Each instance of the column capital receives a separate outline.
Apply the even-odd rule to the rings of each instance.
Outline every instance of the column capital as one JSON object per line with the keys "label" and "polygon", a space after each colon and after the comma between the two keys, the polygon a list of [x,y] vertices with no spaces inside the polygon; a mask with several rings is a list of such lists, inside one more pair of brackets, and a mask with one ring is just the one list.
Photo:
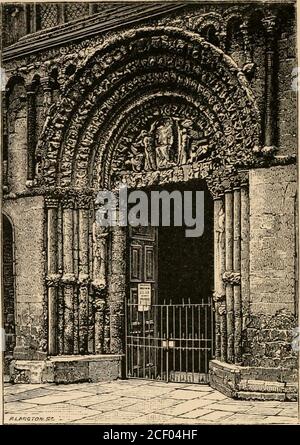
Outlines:
{"label": "column capital", "polygon": [[63,209],[75,209],[76,198],[74,196],[70,196],[66,195],[67,196],[63,196],[61,201]]}
{"label": "column capital", "polygon": [[57,208],[59,203],[59,199],[55,197],[47,197],[46,195],[45,199],[45,203],[47,208]]}
{"label": "column capital", "polygon": [[94,198],[92,195],[80,194],[76,197],[76,203],[78,208],[88,210],[90,207],[91,203],[92,203]]}

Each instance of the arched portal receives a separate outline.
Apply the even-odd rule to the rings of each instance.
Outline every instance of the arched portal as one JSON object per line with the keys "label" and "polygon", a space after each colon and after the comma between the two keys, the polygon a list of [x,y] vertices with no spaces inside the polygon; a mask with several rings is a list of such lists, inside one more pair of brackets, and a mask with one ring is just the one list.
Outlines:
{"label": "arched portal", "polygon": [[247,265],[241,255],[242,249],[247,249],[247,223],[248,219],[247,168],[254,158],[255,149],[260,143],[259,117],[253,95],[243,74],[232,60],[216,47],[197,34],[174,28],[148,28],[125,31],[94,50],[72,76],[59,100],[50,110],[37,149],[37,183],[46,192],[47,256],[48,350],[49,355],[91,354],[124,354],[126,278],[126,231],[123,227],[103,228],[95,225],[95,214],[98,208],[96,196],[103,189],[118,190],[120,182],[132,189],[186,183],[191,180],[204,181],[214,201],[214,280],[216,357],[239,364],[241,353],[242,306],[241,286],[247,299]]}
{"label": "arched portal", "polygon": [[5,344],[4,361],[4,374],[9,376],[9,367],[10,363],[13,358],[13,353],[16,342],[15,331],[15,293],[14,270],[14,244],[13,227],[11,222],[6,215],[2,214],[3,240],[3,251],[2,255],[3,261],[3,275],[4,315]]}
{"label": "arched portal", "polygon": [[[130,378],[142,378],[181,382],[204,383],[208,381],[208,365],[214,354],[213,292],[214,288],[213,200],[204,181],[199,179],[177,183],[151,186],[141,191],[147,195],[147,201],[151,210],[147,214],[150,224],[138,226],[129,224],[126,235],[127,241],[126,294],[125,302],[126,312],[125,352],[126,356],[126,375]],[[159,195],[162,205],[159,212],[156,199]],[[196,218],[196,223],[190,224],[191,218]],[[157,227],[155,219],[160,222]],[[134,210],[134,205],[129,213]]]}

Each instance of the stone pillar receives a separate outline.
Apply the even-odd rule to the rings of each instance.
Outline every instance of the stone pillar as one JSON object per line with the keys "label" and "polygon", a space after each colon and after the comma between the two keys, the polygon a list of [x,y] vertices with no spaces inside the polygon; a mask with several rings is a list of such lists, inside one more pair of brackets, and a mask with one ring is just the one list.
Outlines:
{"label": "stone pillar", "polygon": [[234,360],[234,305],[233,286],[231,282],[227,278],[228,274],[231,274],[233,269],[233,194],[231,190],[226,190],[225,193],[225,267],[226,269],[224,278],[226,281],[226,304],[227,326],[227,361],[231,364]]}
{"label": "stone pillar", "polygon": [[28,5],[30,9],[30,33],[34,33],[38,30],[37,23],[37,6],[34,2],[29,5]]}
{"label": "stone pillar", "polygon": [[110,352],[114,354],[124,354],[124,348],[125,322],[126,272],[126,231],[124,227],[116,226],[111,229],[111,268],[109,292],[110,327]]}
{"label": "stone pillar", "polygon": [[241,184],[241,285],[242,307],[242,328],[245,329],[249,317],[250,303],[250,292],[249,273],[250,275],[249,266],[249,254],[250,256],[249,248],[250,230],[249,215],[250,211],[249,206],[249,200],[248,183],[245,182]]}
{"label": "stone pillar", "polygon": [[[58,289],[57,314],[58,321],[57,322],[57,342],[58,354],[63,354],[64,350],[64,294],[63,283],[60,281]],[[57,249],[57,253],[58,269],[60,276],[62,276],[63,268],[63,212],[62,205],[59,205],[58,211],[57,232],[58,242]]]}
{"label": "stone pillar", "polygon": [[40,79],[40,83],[42,88],[43,94],[43,104],[44,118],[47,112],[47,109],[51,106],[52,102],[52,91],[50,77],[46,76]]}
{"label": "stone pillar", "polygon": [[48,309],[48,351],[49,355],[55,355],[57,352],[57,315],[58,281],[60,277],[58,273],[57,242],[58,203],[58,200],[54,198],[46,198],[47,224],[47,277]]}
{"label": "stone pillar", "polygon": [[75,296],[74,287],[76,279],[74,272],[73,246],[74,238],[73,226],[74,222],[74,205],[72,200],[67,199],[63,201],[62,225],[63,245],[63,272],[62,281],[63,285],[64,305],[64,354],[73,354],[74,350],[74,298]]}
{"label": "stone pillar", "polygon": [[89,284],[90,280],[89,261],[89,201],[87,200],[81,200],[79,204],[78,215],[78,234],[79,274],[78,279],[79,285],[78,318],[79,340],[79,354],[86,354],[88,351],[88,340],[89,322],[88,318],[89,306]]}
{"label": "stone pillar", "polygon": [[272,15],[264,18],[263,23],[265,27],[266,35],[266,70],[265,93],[265,104],[264,127],[264,141],[265,151],[272,151],[275,144],[275,133],[276,129],[275,114],[275,105],[276,101],[275,94],[275,73],[274,66],[275,44],[275,33],[276,17]]}
{"label": "stone pillar", "polygon": [[225,288],[223,280],[223,275],[225,271],[225,222],[224,203],[222,198],[219,197],[214,200],[214,287],[215,289],[214,293],[215,309],[215,352],[216,358],[226,361],[227,355],[227,336],[226,321],[225,292]]}
{"label": "stone pillar", "polygon": [[34,178],[35,174],[35,159],[36,137],[36,101],[35,90],[32,84],[27,87],[27,177],[28,185],[30,185]]}
{"label": "stone pillar", "polygon": [[2,117],[3,132],[3,136],[2,142],[3,140],[2,161],[2,185],[3,191],[4,193],[8,191],[8,182],[7,178],[8,172],[8,160],[9,142],[9,138],[7,121],[8,117],[8,97],[7,88],[5,94],[2,95],[3,99],[2,98],[3,103],[2,108],[2,113],[3,119]]}
{"label": "stone pillar", "polygon": [[242,33],[243,37],[243,41],[245,58],[245,63],[248,64],[253,62],[252,57],[252,53],[251,42],[249,32],[249,25],[247,21],[245,21],[240,25],[240,29]]}
{"label": "stone pillar", "polygon": [[107,303],[107,248],[108,228],[101,226],[95,221],[93,224],[93,279],[92,284],[94,289],[95,305],[95,353],[99,354],[104,352],[104,339],[105,335],[104,333],[106,320],[105,319],[105,314]]}
{"label": "stone pillar", "polygon": [[234,355],[236,364],[241,364],[242,346],[242,315],[241,292],[240,279],[241,257],[241,193],[240,188],[235,188],[233,192],[233,283],[234,305]]}

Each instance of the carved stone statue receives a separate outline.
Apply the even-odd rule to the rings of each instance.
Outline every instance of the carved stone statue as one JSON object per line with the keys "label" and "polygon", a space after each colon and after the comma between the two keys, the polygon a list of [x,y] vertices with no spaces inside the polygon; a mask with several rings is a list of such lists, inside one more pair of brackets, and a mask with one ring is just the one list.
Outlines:
{"label": "carved stone statue", "polygon": [[97,288],[101,290],[106,287],[106,272],[107,250],[107,244],[108,228],[101,226],[96,222],[93,223],[92,231],[94,251],[93,272],[93,285]]}
{"label": "carved stone statue", "polygon": [[145,167],[144,165],[145,170],[156,170],[157,167],[156,162],[156,155],[154,146],[153,129],[153,124],[149,132],[145,130],[142,131],[140,136],[145,152]]}
{"label": "carved stone statue", "polygon": [[191,120],[187,119],[185,121],[181,122],[179,127],[178,150],[178,163],[179,165],[186,164],[190,156],[190,152],[191,140],[190,132],[193,124]]}
{"label": "carved stone statue", "polygon": [[169,165],[170,161],[170,156],[174,141],[173,127],[173,123],[171,119],[167,119],[166,121],[157,127],[155,134],[155,139],[156,157],[157,167],[165,167]]}
{"label": "carved stone statue", "polygon": [[144,152],[143,147],[141,143],[141,141],[139,141],[135,143],[132,143],[131,148],[131,150],[129,158],[125,161],[125,165],[129,166],[130,165],[133,171],[138,172],[142,170],[144,165]]}
{"label": "carved stone statue", "polygon": [[192,163],[199,160],[203,159],[206,155],[208,151],[208,146],[206,138],[203,137],[203,132],[195,130],[193,121],[191,119],[187,119],[180,123],[179,131],[178,152],[178,164],[180,165],[188,163]]}
{"label": "carved stone statue", "polygon": [[[179,119],[175,108],[174,113],[174,117],[157,117],[155,119],[153,114],[148,117],[151,119],[142,121],[143,129],[136,135],[136,129],[139,128],[140,121],[136,122],[129,137],[123,136],[120,145],[122,144],[122,152],[129,152],[125,161],[125,165],[127,169],[136,172],[159,170],[165,168],[171,168],[177,165],[184,165],[196,162],[207,157],[209,148],[207,135],[208,131],[203,129],[203,123],[199,128],[199,122],[195,122],[193,115]],[[162,115],[157,113],[157,116]],[[165,110],[159,110],[160,112]]]}
{"label": "carved stone statue", "polygon": [[222,205],[221,207],[218,214],[218,225],[216,229],[217,235],[217,241],[218,245],[221,245],[223,241],[225,229],[225,213]]}

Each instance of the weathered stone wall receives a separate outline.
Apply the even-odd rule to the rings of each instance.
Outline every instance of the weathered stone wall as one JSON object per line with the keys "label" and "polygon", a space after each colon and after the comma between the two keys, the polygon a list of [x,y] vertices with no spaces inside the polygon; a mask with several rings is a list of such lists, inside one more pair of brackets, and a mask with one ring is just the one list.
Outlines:
{"label": "weathered stone wall", "polygon": [[296,52],[296,32],[294,23],[287,26],[278,42],[278,57],[279,61],[278,68],[278,146],[279,150],[277,154],[284,155],[296,154],[297,150],[297,98],[295,89],[292,88],[293,82],[295,85],[295,76],[292,75],[293,69],[297,67]]}
{"label": "weathered stone wall", "polygon": [[249,193],[250,197],[250,319],[245,333],[244,350],[244,364],[252,366],[281,367],[291,369],[296,369],[296,354],[291,348],[292,330],[296,325],[295,256],[295,220],[296,170],[295,166],[286,166],[252,170],[250,175]]}
{"label": "weathered stone wall", "polygon": [[4,362],[5,366],[4,370],[5,374],[9,374],[9,363],[12,358],[15,344],[15,304],[14,281],[14,274],[13,229],[8,218],[4,216],[3,219],[3,257],[4,297],[4,318],[5,340],[5,348]]}
{"label": "weathered stone wall", "polygon": [[262,313],[273,316],[277,310],[285,309],[293,313],[295,309],[295,200],[297,185],[296,166],[279,166],[263,169],[250,170],[249,184],[250,206],[250,296],[251,313],[255,314]]}
{"label": "weathered stone wall", "polygon": [[13,200],[6,200],[4,203],[4,210],[14,224],[15,238],[15,286],[16,318],[16,341],[15,358],[34,359],[43,356],[46,351],[45,324],[46,318],[46,311],[44,305],[44,232],[44,211],[43,207],[44,199],[41,197],[26,197]]}
{"label": "weathered stone wall", "polygon": [[7,181],[10,192],[15,193],[21,192],[26,189],[27,169],[27,115],[26,92],[24,85],[22,81],[18,81],[14,86],[9,96],[8,103],[7,118],[8,116],[8,162],[7,171],[8,176]]}

